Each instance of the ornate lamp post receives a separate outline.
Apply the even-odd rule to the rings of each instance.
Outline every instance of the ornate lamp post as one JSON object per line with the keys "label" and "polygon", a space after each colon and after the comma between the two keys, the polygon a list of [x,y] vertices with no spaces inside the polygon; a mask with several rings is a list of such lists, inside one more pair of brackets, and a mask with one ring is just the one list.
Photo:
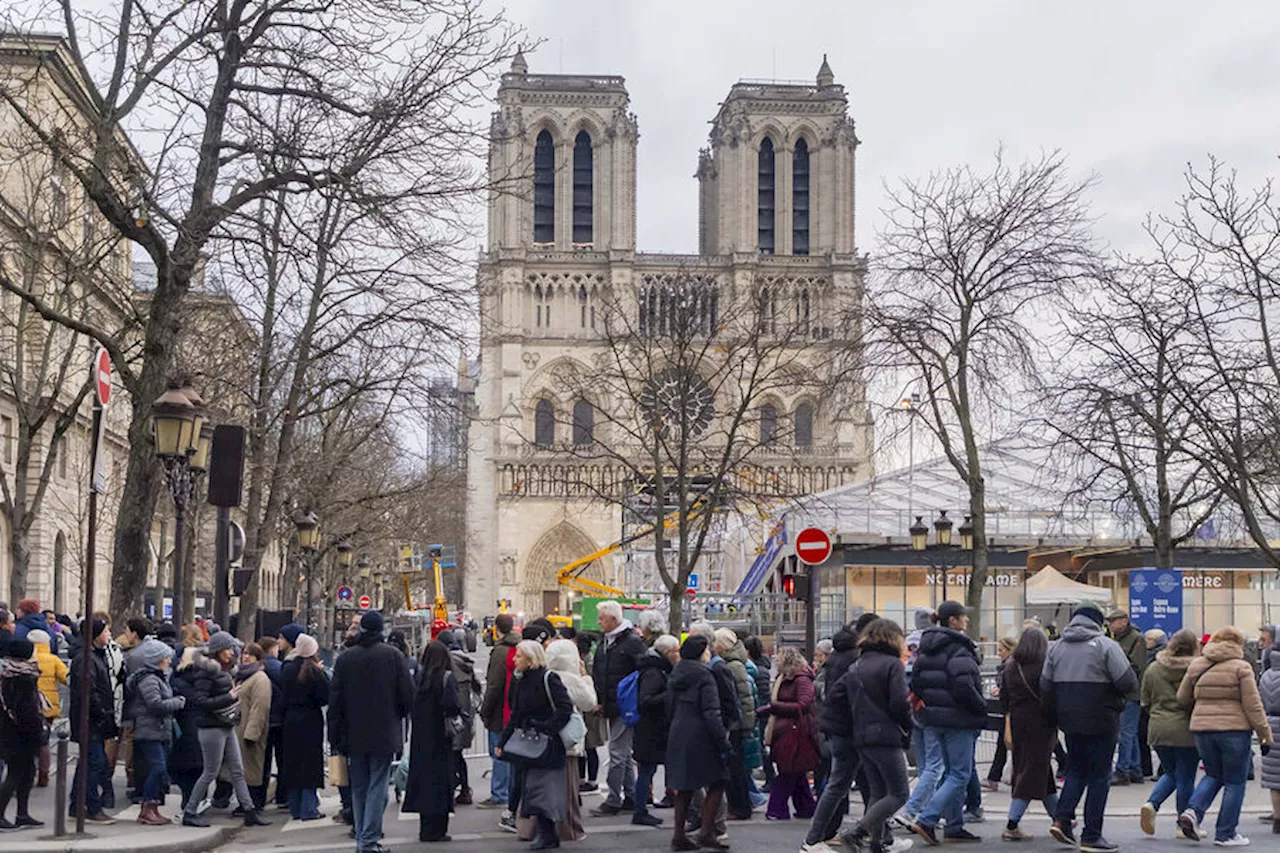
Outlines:
{"label": "ornate lamp post", "polygon": [[[170,494],[175,506],[175,520],[172,621],[176,626],[184,625],[185,617],[182,591],[184,582],[184,529],[185,513],[195,491],[196,478],[208,468],[210,430],[206,433],[204,426],[203,402],[193,389],[172,381],[166,391],[152,403],[154,445],[157,456],[164,467]],[[161,601],[160,612],[164,613]]]}
{"label": "ornate lamp post", "polygon": [[308,633],[313,632],[312,617],[313,595],[314,558],[319,545],[320,536],[318,516],[309,508],[293,517],[298,536],[298,542],[303,554],[306,576],[306,614],[305,623]]}

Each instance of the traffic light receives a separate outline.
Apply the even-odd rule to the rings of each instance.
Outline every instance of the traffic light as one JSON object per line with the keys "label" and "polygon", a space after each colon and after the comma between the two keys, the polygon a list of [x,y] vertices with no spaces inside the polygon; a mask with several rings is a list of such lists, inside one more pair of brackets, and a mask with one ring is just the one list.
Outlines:
{"label": "traffic light", "polygon": [[797,573],[790,573],[782,575],[782,590],[789,598],[800,601],[807,601],[809,597],[810,585],[810,579],[807,574]]}

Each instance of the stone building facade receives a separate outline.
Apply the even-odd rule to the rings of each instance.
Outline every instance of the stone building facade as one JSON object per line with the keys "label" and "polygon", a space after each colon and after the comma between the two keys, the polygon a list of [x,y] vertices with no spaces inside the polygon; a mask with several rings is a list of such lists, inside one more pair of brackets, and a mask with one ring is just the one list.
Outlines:
{"label": "stone building facade", "polygon": [[[619,504],[598,497],[602,491],[626,488],[627,467],[571,452],[573,445],[591,441],[589,409],[600,402],[574,398],[556,379],[566,365],[586,370],[602,352],[598,309],[623,303],[650,317],[672,283],[696,265],[714,295],[769,292],[770,305],[804,327],[798,359],[845,334],[833,318],[860,299],[865,260],[857,254],[854,235],[856,134],[843,87],[837,84],[825,58],[813,84],[745,81],[733,85],[712,123],[708,146],[695,159],[700,191],[698,255],[655,254],[636,251],[636,152],[639,135],[623,77],[531,74],[524,57],[518,55],[499,87],[488,169],[498,187],[489,202],[488,241],[476,274],[481,303],[480,357],[468,459],[468,533],[465,606],[478,613],[492,612],[499,598],[530,614],[567,609],[570,601],[555,579],[558,568],[620,538],[624,524]],[[871,430],[859,367],[846,368],[848,393],[828,398],[799,391],[768,400],[769,418],[792,425],[785,446],[765,449],[751,461],[776,483],[779,495],[816,492],[870,474]],[[632,592],[646,583],[619,560],[597,560],[585,575]],[[727,587],[737,579],[739,567],[710,566],[707,587]]]}

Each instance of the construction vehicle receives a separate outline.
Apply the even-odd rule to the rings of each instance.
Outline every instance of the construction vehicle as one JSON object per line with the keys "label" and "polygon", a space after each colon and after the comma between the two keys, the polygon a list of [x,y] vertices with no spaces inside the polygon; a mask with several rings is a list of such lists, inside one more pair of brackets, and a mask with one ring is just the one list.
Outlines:
{"label": "construction vehicle", "polygon": [[[450,629],[447,601],[443,593],[442,567],[456,567],[456,547],[433,544],[428,546],[428,555],[431,560],[435,594],[431,610],[431,638],[435,639],[442,631]],[[411,573],[422,570],[421,555],[416,554],[412,545],[401,545],[402,571],[406,608],[411,611],[419,609],[413,604],[409,578]]]}

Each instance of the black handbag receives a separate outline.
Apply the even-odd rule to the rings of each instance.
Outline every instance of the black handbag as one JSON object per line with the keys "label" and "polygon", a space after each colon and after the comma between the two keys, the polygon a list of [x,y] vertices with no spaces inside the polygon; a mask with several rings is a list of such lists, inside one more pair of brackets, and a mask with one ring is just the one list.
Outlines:
{"label": "black handbag", "polygon": [[550,736],[532,729],[524,728],[515,731],[503,746],[501,758],[508,761],[533,766],[541,766],[553,756],[553,747]]}

